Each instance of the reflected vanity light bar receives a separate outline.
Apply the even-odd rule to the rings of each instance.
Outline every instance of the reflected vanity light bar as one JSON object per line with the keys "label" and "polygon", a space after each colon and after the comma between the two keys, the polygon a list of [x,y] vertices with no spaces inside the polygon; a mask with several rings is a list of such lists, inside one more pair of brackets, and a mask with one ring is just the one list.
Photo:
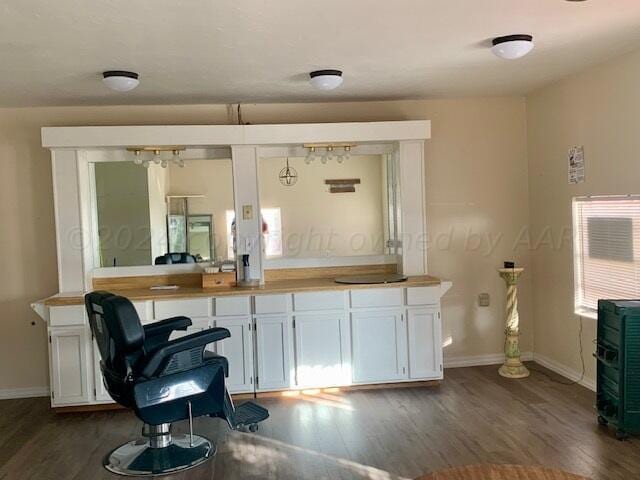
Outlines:
{"label": "reflected vanity light bar", "polygon": [[[352,143],[309,143],[302,146],[309,151],[305,159],[305,164],[311,164],[317,157],[317,151],[320,149],[324,149],[325,153],[319,156],[322,164],[326,164],[330,160],[336,159],[338,163],[342,164],[344,160],[348,160],[351,156],[351,150],[357,145]],[[339,153],[334,156],[336,149]]]}
{"label": "reflected vanity light bar", "polygon": [[[128,147],[126,150],[133,153],[134,158],[133,162],[137,165],[141,165],[147,168],[150,166],[151,162],[158,164],[163,168],[167,168],[169,164],[168,159],[162,157],[161,153],[170,151],[173,155],[171,159],[172,162],[180,167],[184,167],[185,163],[184,159],[180,157],[180,152],[187,150],[185,146],[170,145],[172,146],[150,146]],[[142,154],[153,153],[152,160],[150,160]]]}

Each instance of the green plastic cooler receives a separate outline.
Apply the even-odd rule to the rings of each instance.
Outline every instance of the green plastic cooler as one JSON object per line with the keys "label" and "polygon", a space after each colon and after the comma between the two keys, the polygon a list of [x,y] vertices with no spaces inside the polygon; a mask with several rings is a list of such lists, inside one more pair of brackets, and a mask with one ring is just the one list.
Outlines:
{"label": "green plastic cooler", "polygon": [[630,434],[640,434],[640,300],[599,300],[598,306],[597,347],[595,355],[597,359],[597,398],[598,420],[600,424],[614,426],[618,439],[624,439]]}

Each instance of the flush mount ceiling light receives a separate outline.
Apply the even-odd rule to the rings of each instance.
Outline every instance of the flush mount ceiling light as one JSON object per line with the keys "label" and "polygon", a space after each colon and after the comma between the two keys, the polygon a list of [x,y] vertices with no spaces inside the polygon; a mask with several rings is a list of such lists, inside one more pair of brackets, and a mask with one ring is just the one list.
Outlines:
{"label": "flush mount ceiling light", "polygon": [[332,90],[338,87],[343,83],[342,72],[339,70],[328,69],[315,71],[310,73],[310,81],[311,85],[320,90]]}
{"label": "flush mount ceiling light", "polygon": [[139,84],[139,76],[136,72],[122,71],[105,71],[103,74],[103,83],[109,88],[115,91],[122,92],[127,92],[136,88]]}
{"label": "flush mount ceiling light", "polygon": [[533,36],[526,34],[517,34],[494,38],[492,42],[492,52],[498,57],[509,60],[517,59],[523,57],[534,49]]}

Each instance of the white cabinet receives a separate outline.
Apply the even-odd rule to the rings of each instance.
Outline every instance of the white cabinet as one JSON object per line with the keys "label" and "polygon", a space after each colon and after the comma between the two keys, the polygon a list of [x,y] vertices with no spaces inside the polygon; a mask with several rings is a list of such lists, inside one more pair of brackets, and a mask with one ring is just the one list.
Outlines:
{"label": "white cabinet", "polygon": [[256,354],[257,379],[256,384],[258,391],[285,389],[289,388],[291,383],[290,361],[290,352],[289,317],[285,315],[255,316]]}
{"label": "white cabinet", "polygon": [[50,308],[49,323],[50,327],[67,326],[81,326],[87,324],[87,315],[84,306],[70,305],[72,306],[59,306]]}
{"label": "white cabinet", "polygon": [[88,329],[84,327],[75,327],[71,328],[58,328],[50,330],[50,345],[52,406],[62,406],[72,404],[83,404],[90,402],[89,385],[89,367],[92,363],[89,351],[90,339]]}
{"label": "white cabinet", "polygon": [[[142,322],[178,315],[191,316],[192,324],[187,330],[172,332],[170,340],[218,326],[229,329],[232,337],[206,346],[207,350],[226,357],[229,363],[229,373],[225,384],[231,393],[269,392],[294,388],[322,388],[358,384],[374,384],[443,379],[440,304],[440,296],[444,290],[439,286],[413,287],[386,287],[273,294],[163,300],[133,302]],[[52,403],[55,407],[113,402],[104,386],[99,364],[100,357],[81,305],[50,307],[47,317],[49,321]]]}
{"label": "white cabinet", "polygon": [[297,387],[323,387],[345,385],[351,382],[349,329],[345,313],[306,313],[294,315],[295,355],[295,383]]}
{"label": "white cabinet", "polygon": [[376,310],[374,311],[365,311],[353,312],[351,318],[352,354],[353,379],[354,383],[366,383],[392,381],[406,379],[407,375],[406,361],[407,357],[406,340],[406,327],[403,314],[397,310]]}
{"label": "white cabinet", "polygon": [[442,378],[442,348],[440,310],[438,306],[428,306],[430,307],[409,308],[407,314],[409,369],[409,379],[435,379]]}
{"label": "white cabinet", "polygon": [[190,318],[199,317],[207,317],[211,315],[212,306],[212,300],[209,298],[196,298],[194,299],[164,300],[156,300],[154,303],[154,319],[161,320],[177,316],[185,316]]}
{"label": "white cabinet", "polygon": [[216,343],[216,350],[218,354],[227,358],[229,365],[229,374],[226,380],[226,384],[227,388],[230,393],[244,393],[253,391],[253,338],[252,321],[249,316],[242,316],[238,317],[218,318],[215,321],[216,327],[221,327],[229,330],[231,337]]}

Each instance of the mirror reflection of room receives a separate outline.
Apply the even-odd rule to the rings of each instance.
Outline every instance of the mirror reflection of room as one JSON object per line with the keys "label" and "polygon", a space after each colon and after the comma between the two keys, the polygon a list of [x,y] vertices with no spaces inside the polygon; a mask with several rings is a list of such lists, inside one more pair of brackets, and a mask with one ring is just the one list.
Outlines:
{"label": "mirror reflection of room", "polygon": [[[311,162],[306,157],[272,158],[261,158],[259,171],[260,199],[263,226],[265,251],[267,259],[288,258],[320,258],[374,255],[387,255],[396,253],[394,242],[397,230],[395,199],[396,194],[393,155],[351,155],[338,161],[334,158],[329,160],[317,159]],[[286,178],[287,166],[294,179]]]}
{"label": "mirror reflection of room", "polygon": [[92,165],[95,181],[95,233],[97,237],[96,266],[102,267],[125,266],[140,266],[211,262],[221,263],[230,258],[228,245],[232,243],[228,237],[226,226],[227,211],[234,209],[233,196],[232,163],[230,159],[194,159],[184,162],[184,167],[177,163],[139,165],[129,161],[96,162]]}

